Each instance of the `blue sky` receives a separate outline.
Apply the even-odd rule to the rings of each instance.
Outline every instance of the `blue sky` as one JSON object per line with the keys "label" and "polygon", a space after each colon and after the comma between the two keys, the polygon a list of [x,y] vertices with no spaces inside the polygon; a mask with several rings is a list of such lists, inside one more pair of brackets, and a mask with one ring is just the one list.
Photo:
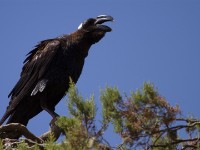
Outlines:
{"label": "blue sky", "polygon": [[[89,54],[86,60],[82,74],[76,86],[85,98],[94,93],[97,106],[100,106],[99,98],[100,88],[104,88],[106,85],[117,86],[121,92],[129,93],[130,91],[138,89],[145,81],[149,81],[155,84],[161,95],[165,97],[172,105],[179,104],[185,115],[189,114],[193,114],[198,117],[200,113],[199,105],[200,81],[200,17],[200,1],[196,0],[138,0],[118,2],[113,0],[108,1],[104,0],[94,2],[93,0],[84,1],[44,0],[27,1],[23,0],[19,1],[9,0],[6,1],[0,0],[0,35],[1,45],[0,66],[1,70],[0,79],[0,117],[4,113],[9,101],[7,96],[19,78],[19,76],[25,56],[39,41],[75,31],[81,22],[90,17],[95,17],[101,14],[107,14],[112,15],[115,19],[115,23],[106,23],[113,28],[113,32],[107,34],[103,40],[91,47]],[[29,129],[38,135],[47,130],[50,117],[45,111],[29,122]],[[65,97],[56,108],[56,112],[63,116],[67,114]],[[112,140],[114,146],[117,141]]]}

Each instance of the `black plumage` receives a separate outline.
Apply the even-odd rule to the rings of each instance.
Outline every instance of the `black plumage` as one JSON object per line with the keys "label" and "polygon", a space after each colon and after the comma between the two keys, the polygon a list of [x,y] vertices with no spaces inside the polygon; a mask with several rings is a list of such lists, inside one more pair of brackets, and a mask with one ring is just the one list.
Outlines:
{"label": "black plumage", "polygon": [[10,93],[8,97],[11,97],[9,105],[5,113],[0,122],[1,126],[8,117],[7,123],[19,123],[27,125],[28,121],[39,113],[44,110],[47,111],[54,119],[57,115],[54,111],[57,104],[62,98],[65,94],[69,87],[70,77],[74,83],[76,83],[82,71],[84,61],[88,54],[88,51],[92,44],[96,43],[103,38],[106,32],[110,32],[111,28],[107,26],[101,24],[107,21],[113,21],[112,16],[102,15],[95,18],[91,18],[82,23],[79,27],[78,30],[68,35],[65,35],[52,39],[45,40],[39,43],[33,50],[29,52],[25,60],[19,80]]}

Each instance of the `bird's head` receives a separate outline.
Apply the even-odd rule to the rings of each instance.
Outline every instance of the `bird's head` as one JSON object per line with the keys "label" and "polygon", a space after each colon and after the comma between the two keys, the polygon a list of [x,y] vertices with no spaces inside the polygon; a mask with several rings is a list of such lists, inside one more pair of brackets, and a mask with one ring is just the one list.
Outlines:
{"label": "bird's head", "polygon": [[101,15],[94,18],[90,18],[85,21],[79,25],[78,30],[79,31],[84,32],[84,33],[88,39],[89,40],[93,43],[99,42],[98,41],[102,38],[103,38],[106,32],[111,32],[112,30],[111,28],[105,25],[103,25],[104,22],[113,21],[114,21],[113,17],[106,15]]}

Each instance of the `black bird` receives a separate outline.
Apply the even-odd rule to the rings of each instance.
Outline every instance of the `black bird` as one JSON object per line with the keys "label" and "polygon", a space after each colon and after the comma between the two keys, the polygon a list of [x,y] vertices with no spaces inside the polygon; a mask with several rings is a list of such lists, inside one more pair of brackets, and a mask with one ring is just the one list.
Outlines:
{"label": "black bird", "polygon": [[55,107],[65,94],[69,87],[70,77],[74,83],[76,83],[82,71],[84,61],[88,54],[89,48],[94,44],[101,40],[108,31],[109,33],[112,29],[102,23],[109,21],[113,21],[113,17],[106,15],[101,15],[95,18],[90,18],[83,22],[78,28],[78,30],[68,35],[64,35],[53,39],[48,39],[40,42],[33,50],[28,53],[23,66],[19,81],[17,83],[11,91],[8,97],[11,97],[9,104],[6,111],[4,115],[0,121],[0,125],[2,125],[8,117],[7,125],[9,123],[20,123],[27,126],[29,120],[44,110],[46,111],[54,118],[58,116],[55,112]]}

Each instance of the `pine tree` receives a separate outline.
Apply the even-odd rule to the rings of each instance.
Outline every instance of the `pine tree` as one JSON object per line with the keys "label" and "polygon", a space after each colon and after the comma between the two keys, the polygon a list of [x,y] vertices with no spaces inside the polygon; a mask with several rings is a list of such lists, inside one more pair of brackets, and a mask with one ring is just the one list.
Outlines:
{"label": "pine tree", "polygon": [[[71,87],[68,92],[67,109],[70,115],[57,118],[55,125],[59,130],[52,129],[51,132],[40,137],[38,141],[27,137],[23,140],[13,140],[5,139],[5,134],[9,129],[11,125],[0,127],[0,136],[2,140],[0,142],[0,149],[28,149],[39,150],[37,149],[55,150],[59,149],[64,150],[86,150],[90,149],[103,150],[109,150],[113,149],[122,150],[135,149],[158,150],[195,149],[200,149],[199,131],[200,127],[200,120],[190,116],[186,117],[182,116],[179,106],[172,106],[167,102],[165,98],[160,95],[152,83],[144,83],[143,87],[136,91],[132,91],[130,95],[120,94],[119,90],[115,87],[106,87],[103,91],[102,89],[100,99],[102,106],[102,120],[97,121],[96,114],[98,109],[95,103],[94,95],[87,99],[84,99],[80,94],[78,90],[72,82]],[[121,138],[121,143],[116,143],[116,145],[110,145],[104,134],[108,129],[109,125],[113,127],[113,136],[117,136]],[[65,135],[65,139],[60,143],[55,142],[60,135],[61,134],[54,134],[58,131]],[[23,130],[26,127],[22,127]]]}

